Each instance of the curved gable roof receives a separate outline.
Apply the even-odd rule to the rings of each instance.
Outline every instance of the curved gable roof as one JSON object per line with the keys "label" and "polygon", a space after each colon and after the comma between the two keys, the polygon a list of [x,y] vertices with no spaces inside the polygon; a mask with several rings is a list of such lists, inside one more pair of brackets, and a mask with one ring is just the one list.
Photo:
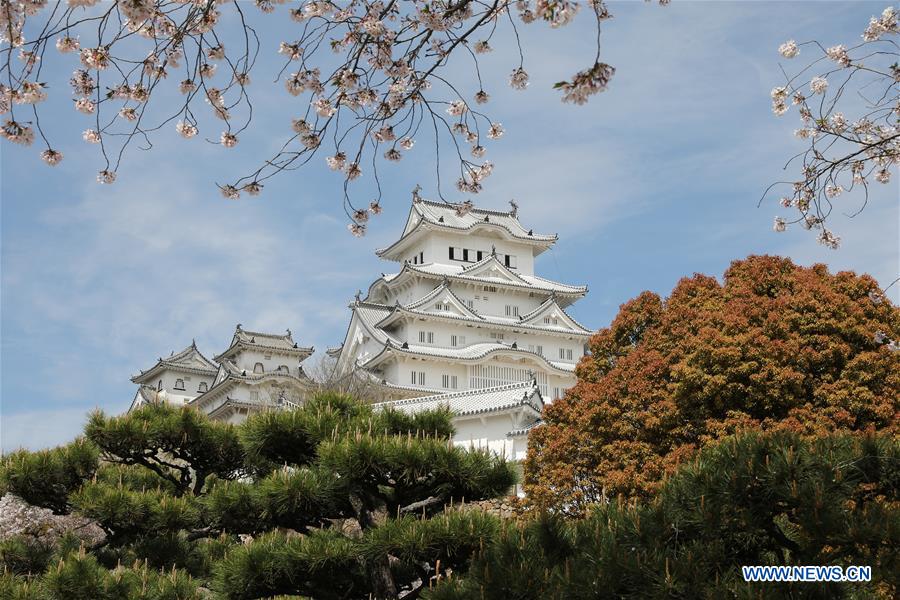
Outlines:
{"label": "curved gable roof", "polygon": [[[410,263],[405,263],[399,273],[383,275],[371,284],[368,291],[368,297],[372,296],[380,285],[386,286],[390,288],[404,281],[409,277],[423,277],[440,280],[446,278],[450,281],[473,284],[506,286],[515,289],[546,294],[556,293],[562,301],[569,300],[573,301],[584,296],[587,292],[587,286],[574,286],[551,281],[537,276],[521,275],[513,273],[513,278],[506,280],[496,277],[483,277],[464,271],[462,267],[451,265],[428,264],[424,265],[414,265]],[[471,267],[486,264],[490,256],[479,262],[468,266]],[[509,271],[506,267],[497,261],[498,265]]]}
{"label": "curved gable roof", "polygon": [[517,355],[543,364],[548,369],[569,374],[574,371],[574,364],[551,361],[544,356],[533,351],[504,344],[500,342],[480,342],[460,348],[446,348],[405,343],[405,347],[394,343],[387,343],[379,353],[359,366],[366,368],[370,368],[385,360],[392,354],[434,357],[467,362],[477,362],[495,354],[506,354]]}
{"label": "curved gable roof", "polygon": [[204,375],[214,375],[219,367],[203,355],[197,348],[194,340],[191,345],[177,353],[173,353],[167,358],[160,357],[155,365],[146,371],[142,370],[139,374],[131,378],[132,383],[144,383],[165,370],[172,370],[186,373]]}
{"label": "curved gable roof", "polygon": [[544,404],[537,384],[534,380],[530,381],[487,388],[473,389],[461,391],[380,403],[373,405],[377,408],[390,408],[410,413],[446,406],[457,416],[475,415],[508,410],[524,406],[530,408],[539,417]]}
{"label": "curved gable roof", "polygon": [[430,293],[416,301],[403,306],[404,309],[431,314],[431,310],[417,311],[421,308],[437,300],[442,304],[449,299],[449,304],[454,307],[460,316],[465,316],[472,319],[483,320],[484,317],[472,309],[451,290],[449,279],[445,278],[441,284],[436,287]]}
{"label": "curved gable roof", "polygon": [[214,359],[219,362],[236,354],[243,348],[251,348],[272,351],[301,357],[300,361],[311,355],[314,351],[314,347],[301,347],[294,341],[290,329],[283,335],[244,330],[240,324],[238,324],[229,347]]}
{"label": "curved gable roof", "polygon": [[554,327],[559,327],[559,325],[549,325],[543,322],[544,316],[549,316],[564,323],[564,329],[572,330],[581,333],[592,334],[593,332],[582,325],[569,315],[556,301],[555,295],[551,295],[551,297],[532,311],[520,317],[520,323],[538,326],[543,328]]}
{"label": "curved gable roof", "polygon": [[484,229],[499,233],[506,239],[529,243],[538,248],[538,253],[553,245],[558,239],[558,235],[536,234],[531,230],[526,230],[519,221],[516,213],[473,208],[461,214],[457,210],[458,206],[444,202],[421,200],[414,200],[401,238],[389,246],[375,251],[379,257],[395,260],[400,260],[399,252],[403,250],[411,239],[424,230],[442,230],[456,232],[468,232]]}

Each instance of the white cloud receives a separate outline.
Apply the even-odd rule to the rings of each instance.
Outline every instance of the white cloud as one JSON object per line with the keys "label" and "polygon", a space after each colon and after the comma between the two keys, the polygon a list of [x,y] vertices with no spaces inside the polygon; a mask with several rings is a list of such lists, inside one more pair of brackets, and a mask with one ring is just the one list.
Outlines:
{"label": "white cloud", "polygon": [[4,414],[0,426],[0,448],[4,452],[9,452],[22,447],[33,449],[49,447],[65,443],[80,434],[87,419],[86,410],[80,409],[38,410],[14,414]]}

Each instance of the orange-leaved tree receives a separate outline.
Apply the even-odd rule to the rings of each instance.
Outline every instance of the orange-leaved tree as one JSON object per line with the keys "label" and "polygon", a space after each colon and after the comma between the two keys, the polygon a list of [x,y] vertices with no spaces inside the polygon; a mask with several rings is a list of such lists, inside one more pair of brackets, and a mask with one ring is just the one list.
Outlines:
{"label": "orange-leaved tree", "polygon": [[680,281],[667,300],[647,291],[623,305],[611,325],[597,333],[590,341],[590,352],[577,367],[578,384],[544,411],[545,424],[531,431],[525,471],[525,488],[535,504],[578,515],[589,504],[620,495],[635,498],[652,496],[669,472],[707,443],[744,429],[789,429],[809,436],[836,431],[900,430],[900,354],[891,340],[900,339],[900,310],[889,302],[873,278],[847,271],[831,275],[823,264],[805,268],[781,257],[755,256],[732,263],[721,282],[700,273]]}

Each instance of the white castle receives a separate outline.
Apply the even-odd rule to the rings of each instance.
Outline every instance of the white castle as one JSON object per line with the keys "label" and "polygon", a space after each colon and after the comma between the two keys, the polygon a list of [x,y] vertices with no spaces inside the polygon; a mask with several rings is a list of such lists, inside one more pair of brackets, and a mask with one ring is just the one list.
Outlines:
{"label": "white castle", "polygon": [[371,284],[364,300],[361,293],[351,305],[352,317],[343,345],[328,352],[338,358],[338,372],[365,371],[373,381],[397,397],[429,395],[425,398],[394,401],[394,407],[414,410],[446,402],[457,415],[457,442],[487,446],[510,457],[523,457],[527,432],[539,419],[543,398],[556,399],[575,383],[574,369],[592,332],[570,317],[564,309],[585,295],[588,288],[555,282],[535,275],[535,258],[553,246],[558,236],[537,233],[519,223],[516,205],[508,212],[479,209],[468,203],[458,205],[424,200],[415,195],[400,239],[377,253],[378,257],[401,264],[399,272],[383,275]]}
{"label": "white castle", "polygon": [[313,347],[300,347],[293,339],[289,329],[285,335],[269,334],[244,330],[238,323],[229,347],[211,361],[204,356],[193,343],[182,351],[158,360],[154,366],[132,377],[131,381],[140,385],[129,410],[148,402],[163,401],[194,406],[214,419],[237,423],[243,421],[251,413],[272,408],[299,406],[316,385],[304,372],[301,363],[315,352]]}
{"label": "white castle", "polygon": [[[487,447],[517,461],[524,458],[528,430],[539,422],[544,399],[557,399],[575,383],[574,369],[592,332],[573,319],[564,309],[585,295],[588,288],[555,282],[534,274],[535,257],[552,247],[558,236],[536,233],[519,222],[515,205],[507,212],[479,209],[467,202],[458,205],[422,200],[416,193],[401,237],[376,255],[402,265],[397,273],[383,275],[372,283],[364,299],[361,292],[350,306],[352,314],[343,344],[327,351],[336,361],[337,375],[364,374],[385,405],[409,412],[447,404],[455,415],[456,443]],[[243,331],[239,325],[229,348],[210,362],[192,345],[131,379],[141,385],[133,405],[157,398],[161,391],[171,401],[190,403],[214,418],[238,422],[254,411],[300,405],[316,384],[306,377],[300,363],[313,353],[313,348],[299,348],[290,337]]]}

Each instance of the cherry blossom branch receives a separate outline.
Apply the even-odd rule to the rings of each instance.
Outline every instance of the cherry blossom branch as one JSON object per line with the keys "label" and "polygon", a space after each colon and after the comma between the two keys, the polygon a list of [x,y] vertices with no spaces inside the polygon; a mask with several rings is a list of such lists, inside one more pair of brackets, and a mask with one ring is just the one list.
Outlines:
{"label": "cherry blossom branch", "polygon": [[[792,40],[781,45],[778,50],[784,58],[793,59],[799,55],[803,46],[813,48],[818,54],[814,60],[791,76],[785,73],[786,85],[774,88],[771,93],[773,111],[778,117],[788,112],[789,102],[797,108],[803,125],[793,133],[800,139],[808,141],[809,147],[788,161],[786,167],[800,161],[800,178],[792,182],[778,182],[767,189],[760,202],[776,187],[789,184],[791,193],[782,196],[780,202],[783,207],[796,209],[798,215],[790,220],[775,216],[774,229],[780,232],[797,222],[807,229],[818,231],[819,242],[831,248],[839,248],[840,238],[826,226],[838,197],[859,187],[864,191],[859,207],[843,213],[851,218],[861,213],[868,204],[870,180],[887,185],[900,159],[900,129],[897,124],[900,113],[900,52],[896,39],[898,35],[898,11],[890,5],[877,17],[872,17],[862,36],[863,42],[848,49],[843,45],[827,47],[816,41],[799,44]],[[856,93],[848,98],[846,94],[852,84]],[[876,90],[874,95],[865,94],[866,89]],[[851,111],[857,113],[855,117],[844,116]],[[830,65],[822,71],[821,64]]]}
{"label": "cherry blossom branch", "polygon": [[[583,104],[591,96],[605,90],[616,69],[600,61],[600,25],[611,16],[604,1],[538,0],[255,0],[255,6],[264,16],[284,7],[297,25],[297,40],[281,42],[278,52],[286,59],[274,78],[302,105],[280,150],[234,182],[218,185],[226,199],[261,193],[265,180],[306,166],[319,152],[343,180],[343,206],[351,233],[363,236],[369,216],[381,212],[381,167],[400,160],[412,150],[420,133],[433,144],[437,193],[441,199],[441,146],[451,145],[461,173],[455,185],[460,192],[477,194],[494,167],[485,157],[487,141],[501,137],[504,127],[477,108],[490,101],[478,57],[492,50],[490,42],[508,20],[520,58],[508,79],[513,89],[526,89],[529,78],[517,23],[543,22],[554,28],[569,24],[583,5],[589,6],[597,23],[592,66],[557,84],[564,102]],[[248,88],[260,49],[253,18],[237,0],[0,0],[0,114],[7,114],[0,135],[13,144],[32,145],[37,131],[46,147],[40,155],[51,166],[64,159],[39,119],[40,106],[54,86],[39,80],[51,43],[61,54],[75,54],[79,60],[70,82],[75,110],[92,118],[94,124],[83,132],[84,141],[97,146],[103,165],[96,179],[110,185],[133,144],[150,150],[156,133],[172,125],[183,138],[195,138],[202,130],[222,132],[204,138],[229,150],[253,123],[253,105]],[[353,199],[354,180],[370,177],[378,196],[362,208]],[[454,55],[464,56],[474,68],[450,78],[448,67]],[[25,121],[17,112],[18,105],[29,105],[33,120]],[[174,103],[165,98],[174,87],[183,97]],[[226,21],[238,26],[238,34],[224,34]],[[470,100],[463,93],[475,84],[478,90]],[[472,203],[458,204],[462,212]]]}

